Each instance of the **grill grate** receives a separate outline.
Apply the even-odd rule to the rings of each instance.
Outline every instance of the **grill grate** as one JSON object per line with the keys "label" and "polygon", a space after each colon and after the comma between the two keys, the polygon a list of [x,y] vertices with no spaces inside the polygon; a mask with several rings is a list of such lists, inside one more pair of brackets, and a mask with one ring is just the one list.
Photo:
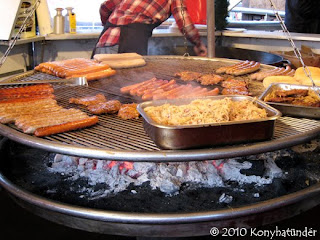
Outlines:
{"label": "grill grate", "polygon": [[[83,130],[54,135],[43,138],[39,138],[23,134],[16,136],[19,131],[14,125],[10,125],[10,128],[3,128],[0,124],[0,134],[16,138],[13,139],[32,146],[61,153],[93,157],[104,159],[125,160],[156,161],[165,159],[165,161],[196,160],[213,159],[239,156],[254,153],[274,150],[301,143],[313,138],[318,134],[320,127],[320,121],[309,119],[286,117],[281,117],[276,123],[274,137],[269,141],[249,144],[207,149],[176,151],[165,151],[158,148],[146,134],[143,127],[142,119],[132,120],[123,120],[115,115],[99,115],[99,124]],[[199,61],[195,60],[181,60],[174,58],[170,60],[170,58],[160,59],[151,57],[146,67],[128,70],[119,70],[116,75],[103,81],[98,81],[90,82],[90,87],[80,86],[68,86],[55,84],[55,93],[58,103],[66,108],[75,107],[79,107],[68,103],[69,97],[80,97],[93,95],[99,93],[104,93],[108,99],[119,99],[122,103],[139,102],[139,100],[133,97],[121,95],[119,90],[121,86],[127,85],[145,80],[155,76],[164,79],[170,79],[168,76],[172,77],[177,70],[192,70],[204,72],[210,72],[213,66],[217,67],[221,66],[222,62],[208,61],[204,64],[199,65]],[[19,81],[28,81],[50,79],[56,79],[56,77],[51,76],[41,73],[35,73],[16,80]],[[87,112],[86,108],[82,108],[83,111]],[[198,65],[198,69],[194,68]]]}

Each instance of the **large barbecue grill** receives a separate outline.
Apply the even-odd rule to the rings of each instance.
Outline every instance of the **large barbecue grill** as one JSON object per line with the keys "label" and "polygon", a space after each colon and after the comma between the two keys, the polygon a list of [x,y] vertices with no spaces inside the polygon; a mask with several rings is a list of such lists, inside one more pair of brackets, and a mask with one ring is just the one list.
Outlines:
{"label": "large barbecue grill", "polygon": [[[19,132],[12,126],[0,125],[0,134],[1,134],[21,143],[34,147],[54,152],[58,152],[71,155],[104,159],[132,161],[185,161],[215,159],[240,156],[270,151],[292,146],[309,140],[317,136],[320,129],[320,125],[319,121],[310,119],[303,119],[288,117],[283,117],[277,122],[273,139],[269,141],[250,144],[231,146],[217,146],[213,148],[178,151],[170,151],[160,150],[150,139],[145,133],[143,128],[141,119],[128,121],[119,119],[116,115],[101,115],[98,126],[78,131],[60,134],[44,138],[36,138]],[[68,101],[70,97],[79,97],[93,95],[100,92],[104,93],[110,99],[118,99],[124,103],[137,102],[142,101],[128,96],[124,96],[119,92],[120,87],[143,81],[155,77],[162,79],[172,79],[175,72],[180,71],[187,70],[210,73],[214,69],[227,63],[231,63],[236,61],[221,59],[189,58],[179,57],[147,57],[148,64],[145,67],[128,70],[118,70],[116,75],[102,81],[91,82],[89,87],[79,86],[75,87],[56,85],[55,94],[59,103],[63,106],[70,107]],[[18,81],[27,81],[41,79],[47,79],[48,75],[41,73],[35,73]],[[262,83],[249,86],[251,92],[258,97],[262,92]]]}
{"label": "large barbecue grill", "polygon": [[[0,167],[1,171],[0,180],[1,185],[8,190],[19,204],[39,215],[53,221],[72,227],[103,233],[136,236],[159,237],[163,236],[180,237],[185,236],[208,235],[211,227],[239,226],[243,227],[264,225],[290,217],[307,210],[319,204],[320,186],[318,182],[320,171],[314,166],[318,156],[317,151],[299,154],[283,155],[282,149],[305,143],[317,137],[320,129],[320,122],[314,119],[282,117],[277,121],[273,138],[267,141],[224,146],[215,146],[211,148],[186,150],[161,150],[152,142],[143,129],[142,120],[122,120],[113,115],[101,115],[98,125],[86,129],[40,138],[30,136],[21,132],[12,125],[0,125],[0,134],[12,140],[8,142],[3,141],[2,152],[6,159]],[[61,175],[48,171],[54,153],[106,160],[161,163],[166,162],[201,162],[205,160],[236,158],[238,162],[249,161],[254,167],[264,161],[255,155],[275,151],[283,171],[288,173],[286,180],[280,180],[281,184],[274,183],[266,187],[256,188],[248,186],[249,196],[240,192],[235,198],[240,200],[233,203],[212,204],[224,194],[234,195],[233,185],[228,189],[191,189],[186,185],[186,190],[182,189],[179,195],[171,197],[143,185],[111,196],[89,200],[85,194],[72,196],[72,190],[63,187],[60,191],[53,187],[71,184],[74,187],[88,184],[82,179],[71,182]],[[89,87],[76,86],[55,85],[55,94],[60,105],[70,107],[68,101],[69,97],[78,97],[91,95],[102,92],[110,99],[119,99],[122,103],[139,102],[134,97],[120,95],[120,87],[155,77],[170,80],[176,71],[188,70],[209,73],[217,67],[236,62],[235,60],[198,58],[188,57],[146,57],[147,65],[142,68],[119,70],[116,75],[100,81],[90,82]],[[35,81],[56,78],[42,73],[32,72],[11,80],[15,81]],[[154,208],[139,208],[139,202],[148,202],[153,197],[158,198],[159,202],[153,202]],[[257,97],[261,91],[261,85],[254,84],[248,87]],[[181,205],[178,211],[169,207],[167,211],[162,209],[171,204]],[[194,207],[198,204],[200,195],[202,205],[211,207],[198,208]],[[260,190],[266,194],[259,196],[253,194]],[[119,205],[132,202],[122,209]],[[181,204],[185,201],[189,202],[186,207]],[[132,195],[133,191],[138,191],[137,195]],[[273,68],[268,65],[263,68]],[[313,160],[308,161],[310,155]],[[22,154],[16,154],[19,150]],[[278,187],[279,191],[274,191]]]}

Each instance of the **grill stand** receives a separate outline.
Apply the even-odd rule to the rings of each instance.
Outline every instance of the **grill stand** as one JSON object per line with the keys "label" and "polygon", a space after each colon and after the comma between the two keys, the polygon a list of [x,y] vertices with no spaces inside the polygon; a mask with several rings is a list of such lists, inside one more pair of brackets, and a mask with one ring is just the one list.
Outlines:
{"label": "grill stand", "polygon": [[[140,213],[100,210],[78,206],[56,201],[33,194],[13,183],[0,171],[0,184],[10,195],[17,204],[35,214],[50,221],[64,225],[69,227],[97,233],[126,236],[147,237],[179,237],[202,236],[209,235],[211,227],[216,227],[221,229],[225,227],[244,228],[259,227],[280,221],[295,216],[320,204],[320,183],[317,183],[312,186],[296,192],[272,199],[244,206],[219,210],[214,210],[198,212],[168,213]],[[3,159],[9,163],[12,159]],[[0,149],[1,154],[5,149]]]}

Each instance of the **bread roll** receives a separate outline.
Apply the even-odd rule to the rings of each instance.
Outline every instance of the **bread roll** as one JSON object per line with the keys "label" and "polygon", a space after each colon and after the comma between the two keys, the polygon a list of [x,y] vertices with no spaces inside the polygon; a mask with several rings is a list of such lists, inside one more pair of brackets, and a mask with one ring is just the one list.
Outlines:
{"label": "bread roll", "polygon": [[[312,85],[312,83],[308,76],[305,73],[303,67],[299,67],[296,71],[294,77],[297,80],[303,85]],[[320,68],[316,67],[308,66],[308,68],[311,74],[311,76],[313,80],[317,86],[320,86]]]}
{"label": "bread roll", "polygon": [[296,84],[300,84],[300,82],[293,77],[289,76],[271,76],[264,78],[263,82],[263,86],[266,88],[268,88],[270,84],[275,83],[281,83]]}
{"label": "bread roll", "polygon": [[105,61],[101,62],[101,63],[109,65],[111,68],[116,69],[123,68],[127,68],[140,67],[146,65],[146,63],[144,59],[130,59],[126,60],[113,60]]}
{"label": "bread roll", "polygon": [[136,53],[119,53],[117,54],[96,54],[94,55],[94,59],[99,62],[107,61],[120,60],[140,59],[144,58],[140,55]]}

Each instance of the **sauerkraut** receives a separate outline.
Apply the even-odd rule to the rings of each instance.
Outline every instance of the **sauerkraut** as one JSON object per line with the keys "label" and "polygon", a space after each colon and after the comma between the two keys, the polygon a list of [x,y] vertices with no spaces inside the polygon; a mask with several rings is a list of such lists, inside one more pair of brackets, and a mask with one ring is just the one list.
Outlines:
{"label": "sauerkraut", "polygon": [[193,100],[190,104],[182,105],[173,105],[168,103],[160,106],[150,106],[143,109],[151,119],[158,124],[179,126],[184,125],[196,125],[227,122],[232,121],[237,121],[259,119],[268,117],[265,109],[259,107],[253,102],[248,100],[234,101],[230,98],[225,98],[220,100],[206,99],[201,99]]}

